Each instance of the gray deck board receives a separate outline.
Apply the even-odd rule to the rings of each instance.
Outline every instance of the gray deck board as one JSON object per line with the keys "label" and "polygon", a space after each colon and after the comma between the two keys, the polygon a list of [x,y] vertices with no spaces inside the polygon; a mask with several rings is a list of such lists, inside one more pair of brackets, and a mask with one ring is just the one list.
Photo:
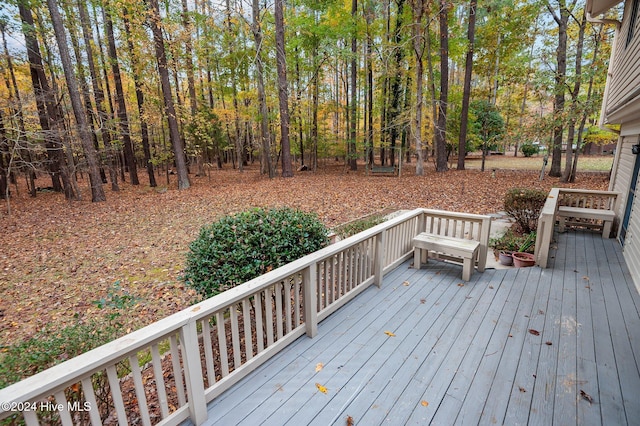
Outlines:
{"label": "gray deck board", "polygon": [[[494,424],[569,425],[573,424],[640,425],[640,296],[632,283],[618,244],[593,233],[570,232],[558,235],[558,248],[550,259],[550,269],[530,268],[475,272],[467,284],[460,280],[461,267],[433,261],[421,270],[410,269],[408,261],[387,275],[381,288],[369,288],[320,324],[316,338],[301,338],[209,404],[209,425],[268,425],[345,424],[350,416],[355,424]],[[327,388],[327,394],[317,391],[316,382]],[[579,391],[593,398],[591,403]]]}

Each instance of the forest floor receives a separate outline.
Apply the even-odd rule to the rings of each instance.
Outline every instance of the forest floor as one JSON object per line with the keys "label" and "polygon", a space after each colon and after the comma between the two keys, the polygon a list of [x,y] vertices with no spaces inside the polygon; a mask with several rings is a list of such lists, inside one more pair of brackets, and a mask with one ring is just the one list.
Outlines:
{"label": "forest floor", "polygon": [[[201,227],[223,216],[253,207],[289,206],[316,213],[329,228],[379,211],[422,207],[474,213],[491,213],[503,210],[504,192],[513,187],[527,187],[548,190],[554,186],[596,189],[608,189],[608,172],[580,172],[574,185],[562,185],[556,177],[539,180],[540,159],[532,159],[538,163],[538,170],[507,170],[496,167],[495,173],[472,170],[435,173],[432,163],[426,164],[424,177],[414,176],[412,165],[404,166],[402,177],[367,176],[361,164],[357,172],[348,171],[343,165],[331,162],[322,163],[317,172],[297,172],[293,178],[268,178],[261,175],[257,164],[245,168],[242,173],[232,169],[214,170],[205,177],[190,176],[192,187],[181,192],[176,189],[175,175],[167,186],[164,174],[157,181],[165,187],[151,188],[144,184],[137,186],[121,183],[121,191],[113,194],[105,184],[107,202],[91,204],[87,180],[80,180],[84,201],[69,202],[59,193],[41,192],[35,199],[28,196],[23,188],[11,200],[12,214],[8,217],[6,203],[0,208],[0,349],[33,335],[50,323],[60,327],[91,318],[100,318],[106,314],[94,302],[106,297],[119,285],[122,291],[134,297],[137,303],[128,310],[123,331],[130,331],[185,308],[199,298],[181,282],[180,278],[189,244],[196,238]],[[41,186],[51,185],[45,176],[38,179]],[[141,181],[146,178],[140,170]]]}

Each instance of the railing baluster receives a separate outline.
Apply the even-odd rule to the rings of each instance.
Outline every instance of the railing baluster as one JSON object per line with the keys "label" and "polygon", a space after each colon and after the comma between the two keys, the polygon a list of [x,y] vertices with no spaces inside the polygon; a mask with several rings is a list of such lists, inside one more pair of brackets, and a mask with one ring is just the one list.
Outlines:
{"label": "railing baluster", "polygon": [[245,346],[246,359],[247,361],[253,358],[253,349],[252,326],[252,322],[250,302],[246,297],[242,302],[244,332]]}
{"label": "railing baluster", "polygon": [[170,335],[170,343],[171,357],[172,365],[179,404],[181,406],[186,405],[186,398],[183,377],[180,361],[179,345],[175,334]]}
{"label": "railing baluster", "polygon": [[262,293],[257,293],[254,297],[255,310],[256,328],[256,336],[258,352],[262,352],[264,349],[264,341],[263,320]]}
{"label": "railing baluster", "polygon": [[102,423],[95,394],[91,377],[83,378],[81,382],[85,400],[89,404],[88,406],[89,410],[88,411],[92,426],[98,426],[102,425]]}
{"label": "railing baluster", "polygon": [[147,402],[143,384],[141,372],[137,355],[133,354],[134,355],[129,356],[129,361],[138,403],[140,411],[140,415],[142,423],[146,426],[150,426],[151,422],[149,416]]}
{"label": "railing baluster", "polygon": [[234,364],[233,369],[236,370],[241,364],[241,354],[240,341],[239,330],[238,315],[237,310],[235,305],[232,305],[229,310],[230,314],[231,335],[232,339],[233,356]]}
{"label": "railing baluster", "polygon": [[213,347],[211,337],[211,329],[208,318],[206,318],[201,321],[202,327],[203,345],[204,349],[206,369],[208,382],[208,387],[212,386],[215,382],[215,372],[213,356]]}
{"label": "railing baluster", "polygon": [[300,274],[296,274],[295,280],[294,291],[294,309],[295,325],[296,329],[301,323],[301,313],[300,308],[301,300],[300,296],[301,288],[301,282],[302,278]]}
{"label": "railing baluster", "polygon": [[285,330],[286,334],[290,333],[292,329],[292,298],[293,280],[293,276],[286,281],[288,281],[284,286],[284,305],[286,325]]}
{"label": "railing baluster", "polygon": [[267,287],[265,290],[265,317],[266,323],[267,343],[267,347],[273,345],[274,341],[274,336],[273,313],[273,287]]}
{"label": "railing baluster", "polygon": [[55,398],[56,402],[62,409],[58,411],[60,418],[60,420],[63,426],[73,426],[73,422],[71,418],[70,414],[68,410],[68,403],[63,391],[55,392]]}
{"label": "railing baluster", "polygon": [[228,376],[230,372],[229,366],[227,345],[225,325],[224,316],[224,311],[219,311],[215,313],[216,319],[216,324],[218,344],[220,355],[220,360],[221,376],[224,377]]}
{"label": "railing baluster", "polygon": [[[161,411],[162,418],[166,418],[169,414],[168,399],[167,397],[162,367],[162,360],[159,351],[158,344],[152,344],[151,349],[152,359],[154,376],[156,384],[156,390]],[[212,385],[211,378],[208,386]]]}
{"label": "railing baluster", "polygon": [[207,417],[207,408],[204,390],[198,334],[197,333],[197,321],[191,320],[180,329],[180,336],[182,344],[182,348],[181,353],[183,362],[185,378],[187,385],[187,391],[189,395],[189,407],[190,419],[197,425],[202,424]]}
{"label": "railing baluster", "polygon": [[283,309],[282,305],[283,293],[283,286],[281,281],[275,284],[275,296],[276,318],[276,332],[277,340],[280,340],[283,336]]}
{"label": "railing baluster", "polygon": [[118,420],[118,424],[121,426],[128,425],[128,421],[122,396],[122,392],[121,390],[116,368],[114,365],[111,365],[106,368],[107,376],[109,383],[111,394],[112,399],[117,416]]}

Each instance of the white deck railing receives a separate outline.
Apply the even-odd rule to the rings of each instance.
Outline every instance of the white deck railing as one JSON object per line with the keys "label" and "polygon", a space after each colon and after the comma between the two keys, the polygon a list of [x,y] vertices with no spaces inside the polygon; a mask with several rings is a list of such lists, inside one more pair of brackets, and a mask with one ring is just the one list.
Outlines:
{"label": "white deck railing", "polygon": [[[13,418],[18,422],[22,417],[28,425],[56,423],[65,425],[80,424],[178,424],[188,418],[197,425],[206,420],[208,403],[265,361],[304,334],[313,337],[317,332],[318,323],[372,284],[381,285],[384,274],[412,256],[412,238],[435,221],[454,222],[465,230],[466,222],[477,220],[472,216],[418,208],[300,259],[75,358],[0,390],[0,419]],[[475,223],[468,225],[469,232],[482,232]]]}
{"label": "white deck railing", "polygon": [[580,189],[552,188],[549,193],[547,199],[539,216],[538,221],[535,248],[535,254],[536,262],[541,268],[546,268],[548,261],[550,246],[553,236],[559,206],[576,207],[617,211],[618,193],[610,191],[584,190]]}

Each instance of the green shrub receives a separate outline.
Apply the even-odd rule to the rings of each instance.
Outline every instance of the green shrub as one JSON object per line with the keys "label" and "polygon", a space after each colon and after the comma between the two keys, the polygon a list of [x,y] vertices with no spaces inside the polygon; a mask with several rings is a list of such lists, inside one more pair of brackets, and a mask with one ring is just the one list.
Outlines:
{"label": "green shrub", "polygon": [[539,148],[537,145],[529,144],[531,143],[527,143],[522,145],[521,146],[521,150],[522,152],[525,157],[530,157],[539,152]]}
{"label": "green shrub", "polygon": [[77,323],[58,330],[50,325],[27,340],[2,349],[0,356],[0,389],[4,387],[45,370],[55,365],[109,342],[117,337],[117,328],[98,320],[92,320],[85,323]]}
{"label": "green shrub", "polygon": [[514,188],[506,192],[504,203],[505,212],[515,220],[520,229],[523,234],[528,234],[537,229],[537,221],[541,210],[545,203],[547,197],[547,193],[541,190],[521,188]]}
{"label": "green shrub", "polygon": [[496,250],[501,251],[514,252],[518,251],[523,252],[528,252],[532,253],[534,248],[536,236],[536,232],[532,232],[524,235],[519,235],[509,228],[503,235],[498,238],[491,238],[489,245]]}
{"label": "green shrub", "polygon": [[197,291],[205,298],[213,296],[326,246],[328,242],[326,227],[320,222],[316,215],[287,208],[270,209],[255,209],[234,215],[224,217],[217,222],[203,227],[197,239],[190,244],[183,280]]}

